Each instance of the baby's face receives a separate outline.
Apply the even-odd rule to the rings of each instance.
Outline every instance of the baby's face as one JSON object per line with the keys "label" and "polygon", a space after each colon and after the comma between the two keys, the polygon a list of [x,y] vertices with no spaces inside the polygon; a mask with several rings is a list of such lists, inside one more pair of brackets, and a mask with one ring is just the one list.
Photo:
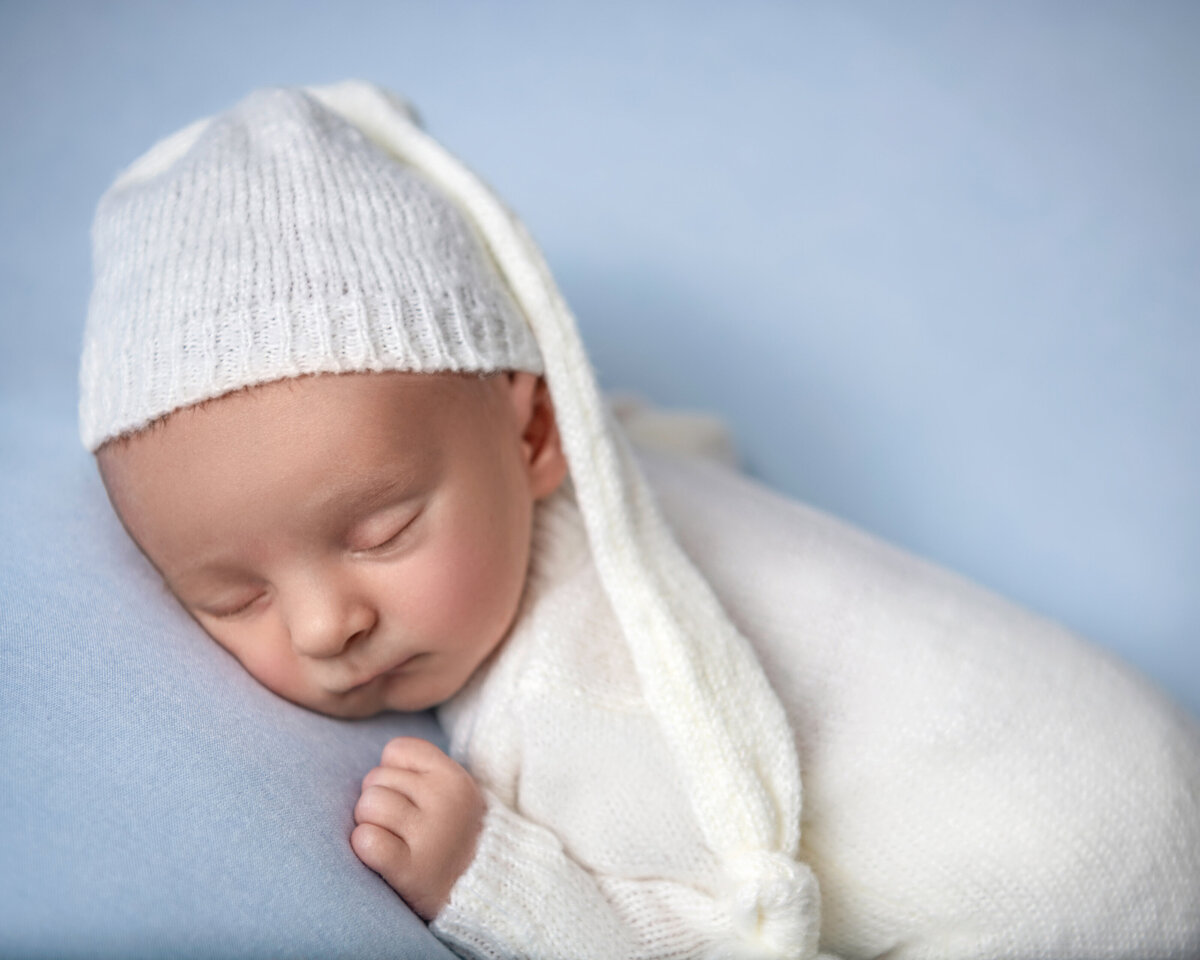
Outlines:
{"label": "baby's face", "polygon": [[518,608],[529,560],[533,502],[556,489],[566,472],[545,384],[528,373],[488,377],[387,373],[314,376],[268,384],[174,413],[159,427],[102,448],[98,457],[111,499],[128,530],[190,614],[262,684],[293,702],[336,716],[364,716],[388,709],[417,711],[453,696],[506,636]]}

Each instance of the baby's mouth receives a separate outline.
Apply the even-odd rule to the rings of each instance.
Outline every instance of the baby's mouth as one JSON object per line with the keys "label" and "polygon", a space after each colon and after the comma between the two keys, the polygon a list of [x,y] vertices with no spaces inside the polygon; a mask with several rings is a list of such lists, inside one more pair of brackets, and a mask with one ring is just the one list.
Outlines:
{"label": "baby's mouth", "polygon": [[426,656],[426,653],[417,653],[409,656],[393,667],[383,672],[380,676],[383,677],[395,676],[405,673],[420,660]]}
{"label": "baby's mouth", "polygon": [[365,679],[358,681],[341,691],[348,694],[365,687],[369,684],[380,679],[398,675],[406,671],[416,661],[423,657],[424,653],[416,653],[406,657],[396,664],[383,670],[373,672],[367,675]]}

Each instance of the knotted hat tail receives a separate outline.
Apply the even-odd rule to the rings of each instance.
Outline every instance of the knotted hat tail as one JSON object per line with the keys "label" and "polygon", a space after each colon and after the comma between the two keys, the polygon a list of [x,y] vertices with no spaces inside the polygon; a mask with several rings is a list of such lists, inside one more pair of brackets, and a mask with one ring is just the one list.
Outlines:
{"label": "knotted hat tail", "polygon": [[[601,579],[628,642],[646,700],[673,751],[707,844],[722,862],[726,897],[745,957],[813,958],[818,948],[819,896],[815,877],[798,858],[802,786],[791,731],[749,643],[732,625],[709,586],[677,545],[600,394],[575,323],[537,247],[518,220],[483,182],[418,126],[411,108],[393,94],[359,80],[327,86],[257,91],[244,104],[326,135],[285,139],[286,151],[267,156],[270,177],[308,192],[303,201],[336,211],[302,226],[301,234],[330,230],[329,242],[298,255],[289,229],[267,229],[262,250],[249,249],[243,224],[226,225],[222,258],[234,245],[244,256],[283,256],[271,245],[288,247],[305,287],[295,302],[287,301],[282,324],[247,311],[252,302],[269,304],[281,291],[252,288],[240,274],[222,280],[224,260],[212,266],[208,284],[224,291],[222,300],[199,290],[195,302],[175,311],[203,344],[239,342],[234,358],[281,325],[286,343],[270,363],[227,358],[220,378],[204,360],[178,397],[152,386],[180,381],[180,371],[165,375],[110,376],[102,366],[115,345],[102,343],[114,309],[138,282],[144,263],[107,282],[101,247],[117,250],[124,241],[119,231],[131,205],[158,222],[181,186],[120,199],[121,187],[148,183],[183,164],[182,188],[202,183],[214,160],[203,156],[210,121],[200,121],[158,145],[113,186],[111,209],[97,211],[97,283],[90,310],[81,383],[81,431],[90,449],[175,408],[246,385],[305,372],[390,369],[531,370],[547,378],[578,501]],[[462,268],[449,280],[437,275],[386,277],[391,257],[444,260],[448,250]],[[415,220],[404,190],[424,198],[427,183],[450,200],[451,212],[421,199],[420,224],[433,224],[436,239],[425,247],[400,233]],[[339,292],[347,255],[375,298]],[[242,148],[237,127],[210,137],[232,156]],[[321,326],[348,320],[356,335],[334,343]],[[236,174],[208,207],[237,206]],[[213,336],[213,310],[235,332]],[[489,262],[481,262],[463,231],[480,239]],[[400,219],[396,231],[379,222],[380,214]],[[296,214],[285,202],[274,215],[285,219]],[[142,250],[123,253],[125,259],[150,256]],[[160,336],[179,338],[169,325]]]}

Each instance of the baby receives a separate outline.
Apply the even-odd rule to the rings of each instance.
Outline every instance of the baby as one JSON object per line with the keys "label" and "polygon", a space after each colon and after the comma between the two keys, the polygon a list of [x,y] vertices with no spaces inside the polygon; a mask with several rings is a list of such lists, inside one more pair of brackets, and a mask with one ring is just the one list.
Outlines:
{"label": "baby", "polygon": [[[485,186],[422,131],[401,100],[366,83],[263,91],[162,141],[118,178],[99,205],[94,233],[96,271],[81,372],[81,430],[123,524],[189,614],[267,688],[295,703],[340,718],[438,707],[451,755],[419,739],[393,739],[363,781],[350,845],[456,952],[479,957],[799,957],[833,956],[956,957],[1192,957],[1200,947],[1200,923],[1189,910],[1200,894],[1196,824],[1195,758],[1156,773],[1173,848],[1151,851],[1153,881],[1094,896],[1076,890],[1056,908],[1036,885],[1024,891],[1002,855],[976,869],[967,859],[911,869],[914,890],[936,873],[974,912],[947,913],[921,937],[905,927],[910,908],[853,876],[850,835],[821,812],[822,759],[810,750],[819,801],[802,847],[799,748],[812,729],[798,686],[760,666],[790,656],[783,646],[750,645],[670,533],[619,431],[610,424],[571,318],[530,239]],[[900,841],[879,862],[923,856]],[[904,786],[878,780],[872,795]],[[1014,932],[1013,910],[1030,914]]]}

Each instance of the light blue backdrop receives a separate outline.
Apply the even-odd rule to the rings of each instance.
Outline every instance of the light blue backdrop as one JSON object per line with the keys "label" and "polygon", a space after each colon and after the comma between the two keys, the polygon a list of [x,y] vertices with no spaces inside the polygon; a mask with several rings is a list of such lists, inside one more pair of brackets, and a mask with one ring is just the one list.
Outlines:
{"label": "light blue backdrop", "polygon": [[0,399],[61,423],[72,417],[78,341],[89,283],[88,227],[95,200],[117,171],[157,138],[261,85],[372,78],[412,97],[435,134],[482,172],[522,215],[540,241],[578,315],[604,383],[727,416],[751,468],[770,483],[967,575],[1120,651],[1200,713],[1200,97],[1200,5],[1185,3],[544,3],[8,2],[0,4]]}

